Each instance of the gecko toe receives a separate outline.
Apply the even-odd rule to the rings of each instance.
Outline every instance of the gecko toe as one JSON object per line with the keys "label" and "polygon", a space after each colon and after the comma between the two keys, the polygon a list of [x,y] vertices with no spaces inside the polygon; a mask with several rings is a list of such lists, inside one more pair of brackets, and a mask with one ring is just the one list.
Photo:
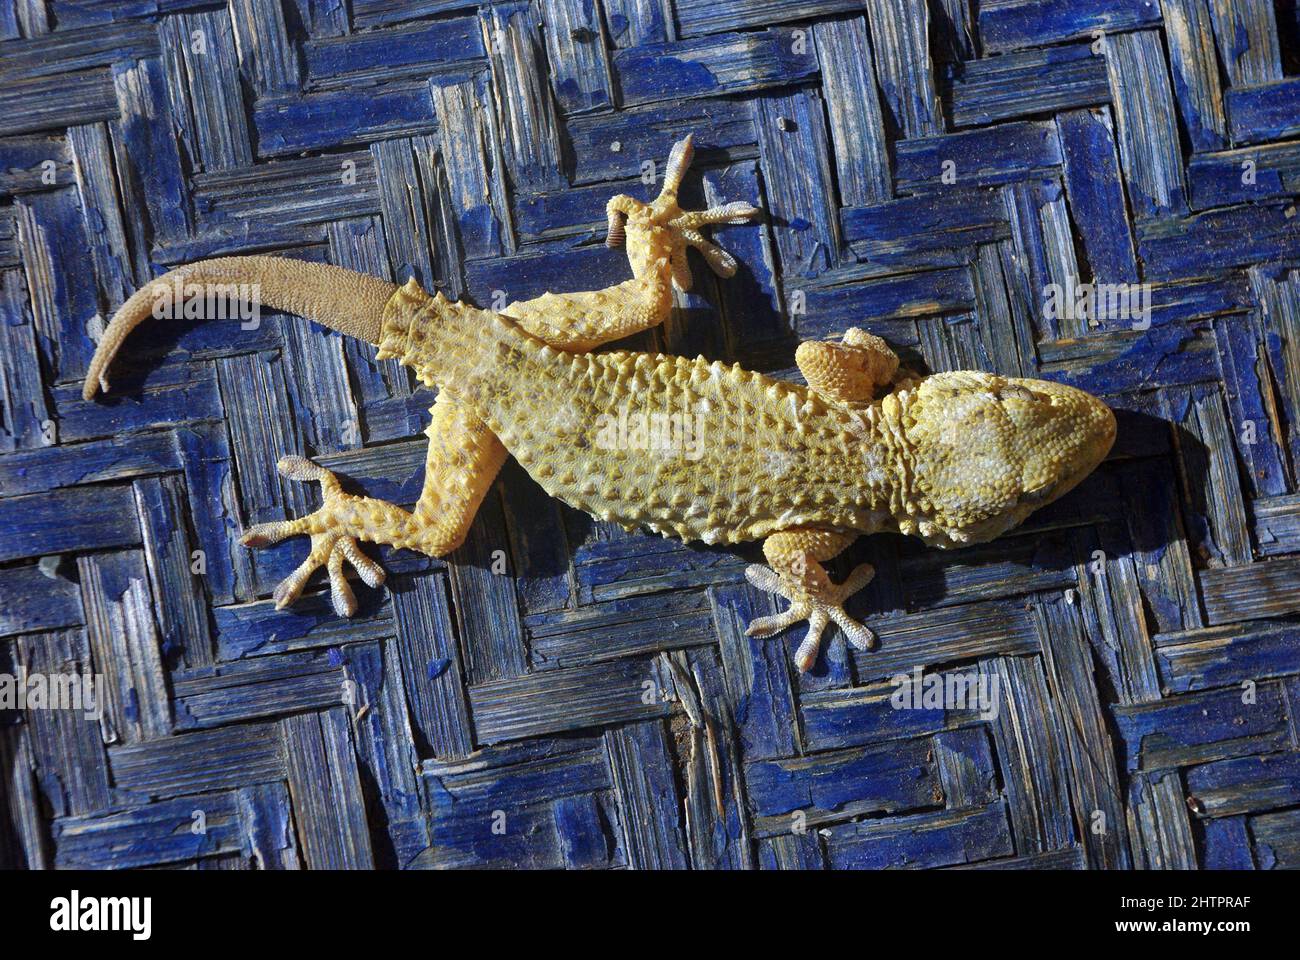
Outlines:
{"label": "gecko toe", "polygon": [[372,588],[377,588],[383,584],[386,578],[386,573],[381,565],[373,560],[362,552],[355,537],[346,536],[340,538],[336,550],[340,552],[343,558],[356,570],[362,581]]}
{"label": "gecko toe", "polygon": [[793,603],[790,608],[783,612],[773,615],[755,618],[751,621],[746,630],[746,635],[758,638],[765,638],[805,619],[809,615],[806,606]]}
{"label": "gecko toe", "polygon": [[330,552],[327,565],[332,605],[339,617],[350,618],[357,612],[357,602],[354,593],[344,574],[344,553],[336,545]]}
{"label": "gecko toe", "polygon": [[828,608],[828,614],[845,635],[851,645],[860,650],[869,650],[875,645],[876,639],[875,634],[867,627],[847,614],[842,607],[837,606]]}
{"label": "gecko toe", "polygon": [[257,548],[269,546],[279,542],[292,535],[299,532],[294,521],[274,521],[255,525],[244,531],[240,538],[240,544],[252,548]]}
{"label": "gecko toe", "polygon": [[306,458],[298,455],[284,455],[277,462],[277,470],[284,476],[291,479],[302,481],[306,481],[318,479],[321,468]]}
{"label": "gecko toe", "polygon": [[271,596],[277,610],[283,610],[296,601],[300,595],[310,574],[315,567],[304,564],[278,584]]}
{"label": "gecko toe", "polygon": [[796,665],[801,672],[808,672],[814,664],[820,650],[822,638],[826,627],[829,621],[826,613],[820,609],[814,608],[808,616],[808,630],[794,657]]}
{"label": "gecko toe", "polygon": [[312,536],[310,554],[298,567],[277,586],[272,596],[277,609],[284,609],[293,603],[298,599],[314,571],[330,561],[337,536],[325,534]]}
{"label": "gecko toe", "polygon": [[768,567],[757,564],[749,564],[744,571],[746,579],[756,588],[767,593],[775,593],[789,598],[786,590],[779,576]]}
{"label": "gecko toe", "polygon": [[277,470],[285,477],[302,482],[317,482],[321,484],[322,494],[327,501],[341,493],[341,487],[337,477],[333,472],[304,457],[296,455],[284,455],[277,463]]}
{"label": "gecko toe", "polygon": [[874,578],[875,570],[870,563],[862,563],[853,569],[838,589],[841,601],[853,595],[871,583]]}
{"label": "gecko toe", "polygon": [[693,210],[684,212],[673,221],[681,229],[696,229],[702,226],[722,224],[741,225],[753,222],[761,216],[763,210],[745,201],[734,201],[702,210]]}

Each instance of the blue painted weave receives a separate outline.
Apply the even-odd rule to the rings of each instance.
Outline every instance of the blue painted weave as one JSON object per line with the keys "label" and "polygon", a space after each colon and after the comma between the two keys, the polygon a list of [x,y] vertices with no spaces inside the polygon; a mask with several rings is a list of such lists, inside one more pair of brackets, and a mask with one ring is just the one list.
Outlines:
{"label": "blue painted weave", "polygon": [[[979,866],[1083,868],[1300,866],[1300,14],[1294,0],[725,0],[481,2],[468,0],[10,0],[0,11],[0,673],[100,673],[104,718],[53,710],[0,711],[0,866],[846,868]],[[756,642],[742,626],[776,607],[741,576],[756,550],[714,550],[622,531],[560,506],[510,462],[461,548],[445,560],[378,550],[391,578],[343,622],[318,590],[284,613],[268,597],[305,554],[300,538],[254,554],[236,542],[242,527],[313,510],[315,490],[275,474],[281,454],[309,454],[373,495],[410,505],[420,492],[429,396],[399,367],[298,317],[150,326],[129,341],[107,400],[83,403],[79,388],[104,320],[133,290],[172,265],[221,254],[273,252],[422,284],[485,305],[625,280],[625,257],[602,246],[604,201],[614,192],[648,193],[673,140],[697,138],[686,201],[751,200],[770,212],[765,225],[718,230],[743,270],[724,283],[701,268],[670,323],[629,345],[716,357],[792,377],[794,344],[863,325],[925,369],[977,368],[1066,381],[1107,397],[1121,419],[1116,452],[1081,488],[999,543],[944,554],[891,536],[859,541],[834,572],[869,559],[878,579],[850,605],[881,637],[877,650],[852,651],[837,633],[812,674],[793,673],[786,638]],[[1043,313],[1044,290],[1073,282],[1149,284],[1150,321]],[[914,672],[997,683],[997,716],[948,702],[897,710],[893,677]]]}

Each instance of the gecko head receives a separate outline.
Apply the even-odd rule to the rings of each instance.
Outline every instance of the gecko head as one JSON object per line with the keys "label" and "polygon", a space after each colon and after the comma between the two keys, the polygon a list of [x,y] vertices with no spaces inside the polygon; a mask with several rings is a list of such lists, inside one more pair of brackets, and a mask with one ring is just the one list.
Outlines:
{"label": "gecko head", "polygon": [[1033,511],[1056,500],[1077,485],[1105,458],[1115,440],[1116,417],[1104,403],[1081,390],[1048,381],[1006,378],[991,374],[965,371],[930,376],[913,391],[901,418],[913,461],[911,494],[922,516],[929,516],[941,546],[986,541],[1021,523]]}

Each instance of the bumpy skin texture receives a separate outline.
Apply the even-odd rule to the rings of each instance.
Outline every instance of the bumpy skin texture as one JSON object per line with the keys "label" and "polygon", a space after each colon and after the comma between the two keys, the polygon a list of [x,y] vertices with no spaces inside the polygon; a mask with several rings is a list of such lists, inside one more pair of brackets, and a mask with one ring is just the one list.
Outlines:
{"label": "bumpy skin texture", "polygon": [[[604,520],[709,544],[762,539],[769,567],[750,566],[750,581],[791,601],[786,612],[754,620],[749,633],[764,636],[806,619],[810,626],[795,660],[804,671],[814,664],[825,628],[834,621],[858,648],[870,647],[873,634],[844,611],[845,600],[869,581],[873,570],[862,564],[837,586],[822,567],[861,534],[895,530],[944,548],[993,539],[1075,486],[1106,456],[1115,436],[1115,419],[1105,404],[1081,391],[1053,383],[965,371],[920,378],[905,372],[884,341],[854,327],[840,343],[804,343],[795,357],[810,386],[801,386],[721,363],[648,353],[587,351],[663,321],[672,308],[671,288],[691,286],[686,249],[694,246],[717,273],[730,277],[737,264],[698,231],[705,224],[747,222],[759,212],[743,202],[697,212],[681,211],[675,196],[692,152],[689,138],[673,147],[661,194],[649,205],[621,195],[609,202],[609,245],[625,243],[634,278],[607,290],[547,295],[491,312],[428,295],[412,280],[375,308],[376,283],[350,285],[366,292],[360,318],[321,303],[341,281],[334,274],[306,273],[296,297],[316,309],[310,316],[378,343],[380,357],[397,357],[440,393],[433,409],[424,490],[412,512],[377,499],[344,494],[333,474],[299,457],[284,457],[279,467],[288,477],[321,482],[325,503],[311,516],[252,527],[243,541],[255,547],[301,533],[312,536],[310,557],[275,592],[278,606],[293,602],[318,566],[327,568],[335,607],[344,616],[356,610],[343,570],[346,561],[371,585],[382,581],[382,570],[358,550],[361,539],[442,556],[460,543],[508,451],[549,494]],[[141,303],[115,316],[91,368],[101,377],[126,331],[139,322]],[[285,268],[247,258],[261,276],[276,278],[275,296],[285,300]]]}

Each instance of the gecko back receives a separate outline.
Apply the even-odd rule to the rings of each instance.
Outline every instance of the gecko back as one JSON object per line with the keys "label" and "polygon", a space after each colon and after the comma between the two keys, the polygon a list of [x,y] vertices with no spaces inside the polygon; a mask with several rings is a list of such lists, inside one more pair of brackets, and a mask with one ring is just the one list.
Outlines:
{"label": "gecko back", "polygon": [[386,313],[380,357],[399,357],[426,384],[447,391],[476,412],[546,492],[592,515],[631,527],[643,525],[663,534],[713,543],[752,540],[779,529],[812,524],[861,530],[880,524],[891,498],[887,471],[869,468],[887,442],[872,405],[855,410],[829,403],[806,388],[715,361],[639,352],[573,353],[558,350],[529,335],[507,317],[431,297],[411,281],[394,297]]}

